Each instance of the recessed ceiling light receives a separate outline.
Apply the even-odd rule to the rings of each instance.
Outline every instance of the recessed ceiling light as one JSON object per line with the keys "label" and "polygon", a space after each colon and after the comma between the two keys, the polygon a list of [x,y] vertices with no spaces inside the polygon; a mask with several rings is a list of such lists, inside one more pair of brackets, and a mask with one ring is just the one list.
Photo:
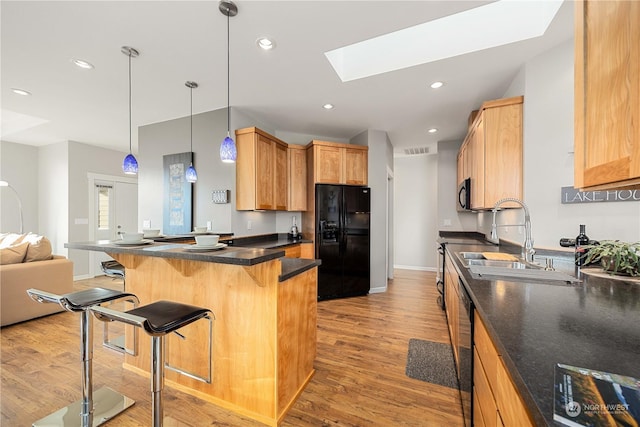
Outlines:
{"label": "recessed ceiling light", "polygon": [[259,37],[256,42],[259,47],[264,50],[270,50],[274,48],[276,43],[272,40],[266,37]]}
{"label": "recessed ceiling light", "polygon": [[440,81],[436,81],[431,84],[430,87],[434,89],[441,88],[444,84],[444,83]]}
{"label": "recessed ceiling light", "polygon": [[430,133],[435,133],[439,130],[436,128],[432,128],[427,131]]}
{"label": "recessed ceiling light", "polygon": [[71,60],[72,63],[78,67],[84,69],[92,69],[95,67],[90,63],[81,59],[77,59],[75,58]]}
{"label": "recessed ceiling light", "polygon": [[17,88],[12,88],[11,90],[16,94],[24,96],[30,96],[31,94],[31,93],[25,90]]}
{"label": "recessed ceiling light", "polygon": [[328,103],[323,105],[323,108],[329,110],[334,108],[334,105],[330,103]]}

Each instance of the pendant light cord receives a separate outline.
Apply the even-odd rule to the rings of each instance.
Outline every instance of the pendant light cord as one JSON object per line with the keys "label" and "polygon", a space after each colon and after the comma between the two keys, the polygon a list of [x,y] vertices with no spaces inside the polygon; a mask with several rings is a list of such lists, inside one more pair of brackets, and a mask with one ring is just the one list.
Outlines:
{"label": "pendant light cord", "polygon": [[228,137],[230,137],[230,52],[230,40],[229,21],[230,17],[229,14],[229,9],[227,9],[227,99],[228,109],[227,113],[228,131]]}
{"label": "pendant light cord", "polygon": [[132,112],[131,99],[132,99],[131,92],[131,53],[130,51],[128,55],[129,59],[128,63],[129,65],[129,132],[130,154],[132,154],[132,115],[131,110]]}
{"label": "pendant light cord", "polygon": [[190,86],[190,106],[191,104],[190,111],[190,146],[191,150],[189,151],[193,152],[192,138],[193,134],[193,110],[192,95],[193,87]]}

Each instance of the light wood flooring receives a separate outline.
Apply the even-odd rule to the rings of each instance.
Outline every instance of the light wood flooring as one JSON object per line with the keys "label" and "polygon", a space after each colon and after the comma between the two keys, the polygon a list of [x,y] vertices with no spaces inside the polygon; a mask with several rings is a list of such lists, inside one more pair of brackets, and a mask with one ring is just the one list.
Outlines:
{"label": "light wood flooring", "polygon": [[[435,273],[404,270],[397,270],[387,292],[360,297],[318,302],[318,345],[314,376],[280,425],[289,427],[325,426],[463,426],[458,390],[411,379],[404,374],[409,338],[416,338],[449,343],[444,314],[436,304]],[[80,381],[79,316],[73,313],[65,312],[1,329],[1,426],[26,426],[81,397]],[[135,405],[105,425],[129,427],[151,425],[149,379],[122,368],[122,355],[102,346],[102,323],[94,321],[94,390],[105,385],[123,393],[136,401]],[[175,390],[167,386],[164,391],[165,416],[171,417],[174,426],[261,426],[264,425]],[[122,289],[122,281],[100,277],[74,283],[77,289],[95,286]]]}

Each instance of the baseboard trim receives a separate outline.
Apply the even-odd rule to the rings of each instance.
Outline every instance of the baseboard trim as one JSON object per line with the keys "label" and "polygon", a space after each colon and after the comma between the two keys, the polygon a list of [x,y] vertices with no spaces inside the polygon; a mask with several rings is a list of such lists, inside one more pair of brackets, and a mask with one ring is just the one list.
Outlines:
{"label": "baseboard trim", "polygon": [[394,265],[394,269],[414,270],[423,271],[428,271],[435,272],[438,270],[434,267],[415,266],[403,265]]}

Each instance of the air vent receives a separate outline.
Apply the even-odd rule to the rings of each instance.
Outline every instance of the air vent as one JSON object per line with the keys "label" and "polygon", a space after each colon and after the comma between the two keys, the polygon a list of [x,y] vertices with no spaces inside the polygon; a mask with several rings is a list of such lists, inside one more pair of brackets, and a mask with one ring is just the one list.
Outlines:
{"label": "air vent", "polygon": [[414,147],[412,148],[408,148],[404,149],[404,154],[409,155],[413,155],[428,154],[429,152],[429,147]]}

